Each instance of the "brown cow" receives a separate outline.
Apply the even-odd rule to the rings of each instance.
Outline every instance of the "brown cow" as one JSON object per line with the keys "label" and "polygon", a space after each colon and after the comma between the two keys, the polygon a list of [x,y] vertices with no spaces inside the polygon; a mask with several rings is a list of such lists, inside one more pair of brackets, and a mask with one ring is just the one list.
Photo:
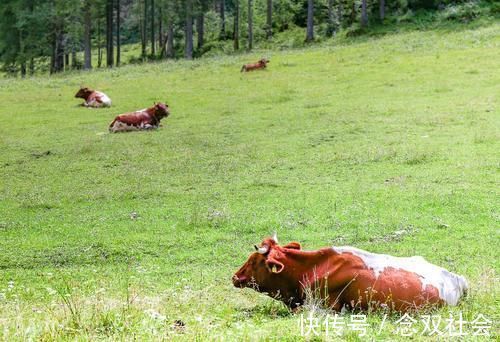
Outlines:
{"label": "brown cow", "polygon": [[75,94],[75,98],[82,98],[85,100],[82,104],[82,106],[94,108],[107,107],[111,107],[111,99],[105,94],[99,91],[93,90],[89,88],[85,87],[81,87],[79,91]]}
{"label": "brown cow", "polygon": [[255,246],[256,252],[250,255],[249,259],[235,274],[232,279],[234,287],[250,287],[260,292],[266,292],[269,296],[282,301],[290,307],[294,308],[304,303],[307,294],[314,293],[333,309],[339,311],[343,308],[354,309],[383,308],[403,312],[420,309],[430,305],[456,305],[467,288],[467,281],[462,277],[430,263],[419,256],[411,257],[395,257],[387,255],[370,253],[353,247],[328,247],[313,251],[302,251],[299,243],[293,242],[283,246],[278,245],[276,237],[264,239],[260,246]]}
{"label": "brown cow", "polygon": [[242,66],[241,71],[242,72],[246,72],[255,70],[260,69],[264,69],[267,67],[267,63],[271,63],[269,62],[271,61],[265,58],[261,58],[257,63],[247,64]]}
{"label": "brown cow", "polygon": [[152,107],[131,113],[127,113],[116,116],[109,126],[109,131],[113,133],[115,132],[126,131],[141,130],[154,129],[159,127],[161,119],[169,116],[170,113],[168,105],[161,103],[155,103]]}

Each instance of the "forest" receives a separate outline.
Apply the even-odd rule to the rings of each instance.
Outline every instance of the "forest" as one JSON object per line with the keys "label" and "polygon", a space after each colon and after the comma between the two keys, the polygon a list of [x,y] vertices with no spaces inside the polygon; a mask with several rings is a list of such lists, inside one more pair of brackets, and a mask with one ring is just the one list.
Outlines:
{"label": "forest", "polygon": [[[118,66],[127,63],[139,63],[161,59],[195,59],[207,54],[219,54],[253,50],[256,44],[267,42],[267,47],[273,48],[273,37],[284,32],[304,32],[299,41],[304,44],[331,37],[345,29],[352,35],[369,31],[372,26],[395,25],[420,13],[431,13],[446,12],[446,18],[466,22],[485,14],[498,15],[499,10],[492,0],[476,2],[457,0],[399,0],[395,1],[377,0],[116,0],[3,0],[0,4],[0,61],[2,72],[6,75],[23,77],[37,73],[55,73],[77,69],[87,69]],[[124,59],[123,47],[130,43],[138,52]]]}

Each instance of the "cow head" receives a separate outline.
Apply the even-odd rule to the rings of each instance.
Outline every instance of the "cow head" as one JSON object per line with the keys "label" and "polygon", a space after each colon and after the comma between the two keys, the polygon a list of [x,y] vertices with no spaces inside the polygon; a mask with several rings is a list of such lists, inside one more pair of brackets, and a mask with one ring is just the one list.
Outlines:
{"label": "cow head", "polygon": [[254,247],[256,251],[250,255],[247,261],[234,275],[232,279],[234,287],[251,287],[261,292],[273,292],[283,288],[283,284],[287,282],[287,254],[294,250],[301,250],[300,243],[294,242],[279,247],[276,236],[263,240],[259,246],[255,245]]}
{"label": "cow head", "polygon": [[95,91],[91,89],[86,87],[81,87],[77,93],[75,94],[75,98],[80,98],[87,99],[90,94],[94,92]]}
{"label": "cow head", "polygon": [[169,107],[167,104],[159,103],[155,103],[154,108],[154,112],[157,119],[159,120],[165,117],[168,117],[170,113],[169,111]]}
{"label": "cow head", "polygon": [[259,63],[265,67],[266,67],[267,63],[271,63],[269,62],[271,61],[265,58],[263,58],[259,60]]}

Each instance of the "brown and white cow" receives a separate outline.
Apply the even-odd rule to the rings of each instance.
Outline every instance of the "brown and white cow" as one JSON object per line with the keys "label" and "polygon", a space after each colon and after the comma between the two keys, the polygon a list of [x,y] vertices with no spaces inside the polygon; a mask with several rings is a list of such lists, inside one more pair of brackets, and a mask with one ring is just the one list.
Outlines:
{"label": "brown and white cow", "polygon": [[113,133],[115,132],[141,130],[154,129],[159,127],[161,119],[169,116],[170,113],[168,105],[161,103],[155,103],[152,107],[130,113],[127,113],[116,116],[109,126],[109,131]]}
{"label": "brown and white cow", "polygon": [[467,289],[467,282],[465,278],[428,262],[420,256],[408,257],[398,257],[372,253],[352,247],[328,247],[313,251],[303,251],[299,243],[293,242],[283,246],[278,245],[276,237],[264,239],[260,246],[254,246],[256,250],[247,261],[234,275],[232,279],[234,286],[253,288],[283,302],[292,308],[302,305],[306,299],[306,294],[315,293],[333,309],[339,311],[344,308],[351,309],[383,308],[403,312],[421,309],[429,306],[456,305]]}
{"label": "brown and white cow", "polygon": [[75,98],[82,98],[85,100],[82,104],[82,106],[94,108],[109,107],[111,106],[111,99],[105,94],[99,91],[93,90],[89,88],[85,87],[81,87],[79,91],[75,94]]}
{"label": "brown and white cow", "polygon": [[246,72],[255,70],[260,69],[264,69],[267,67],[267,63],[271,63],[269,62],[271,61],[265,58],[261,58],[257,63],[247,64],[243,65],[241,69],[241,72]]}

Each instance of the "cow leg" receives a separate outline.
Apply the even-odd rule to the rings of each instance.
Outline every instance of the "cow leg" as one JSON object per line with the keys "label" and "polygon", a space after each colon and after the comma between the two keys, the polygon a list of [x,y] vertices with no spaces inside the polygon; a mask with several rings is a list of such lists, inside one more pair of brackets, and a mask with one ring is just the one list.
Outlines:
{"label": "cow leg", "polygon": [[109,130],[114,133],[119,132],[127,131],[130,130],[129,127],[129,125],[127,125],[122,122],[117,120],[110,126]]}
{"label": "cow leg", "polygon": [[328,306],[335,311],[340,312],[344,306],[344,302],[342,296],[342,292],[340,291],[333,291],[328,293]]}
{"label": "cow leg", "polygon": [[149,130],[156,129],[158,128],[158,126],[150,124],[145,124],[141,127],[145,130]]}
{"label": "cow leg", "polygon": [[93,100],[92,100],[87,103],[87,107],[92,108],[96,108],[100,107],[100,105],[97,101]]}

